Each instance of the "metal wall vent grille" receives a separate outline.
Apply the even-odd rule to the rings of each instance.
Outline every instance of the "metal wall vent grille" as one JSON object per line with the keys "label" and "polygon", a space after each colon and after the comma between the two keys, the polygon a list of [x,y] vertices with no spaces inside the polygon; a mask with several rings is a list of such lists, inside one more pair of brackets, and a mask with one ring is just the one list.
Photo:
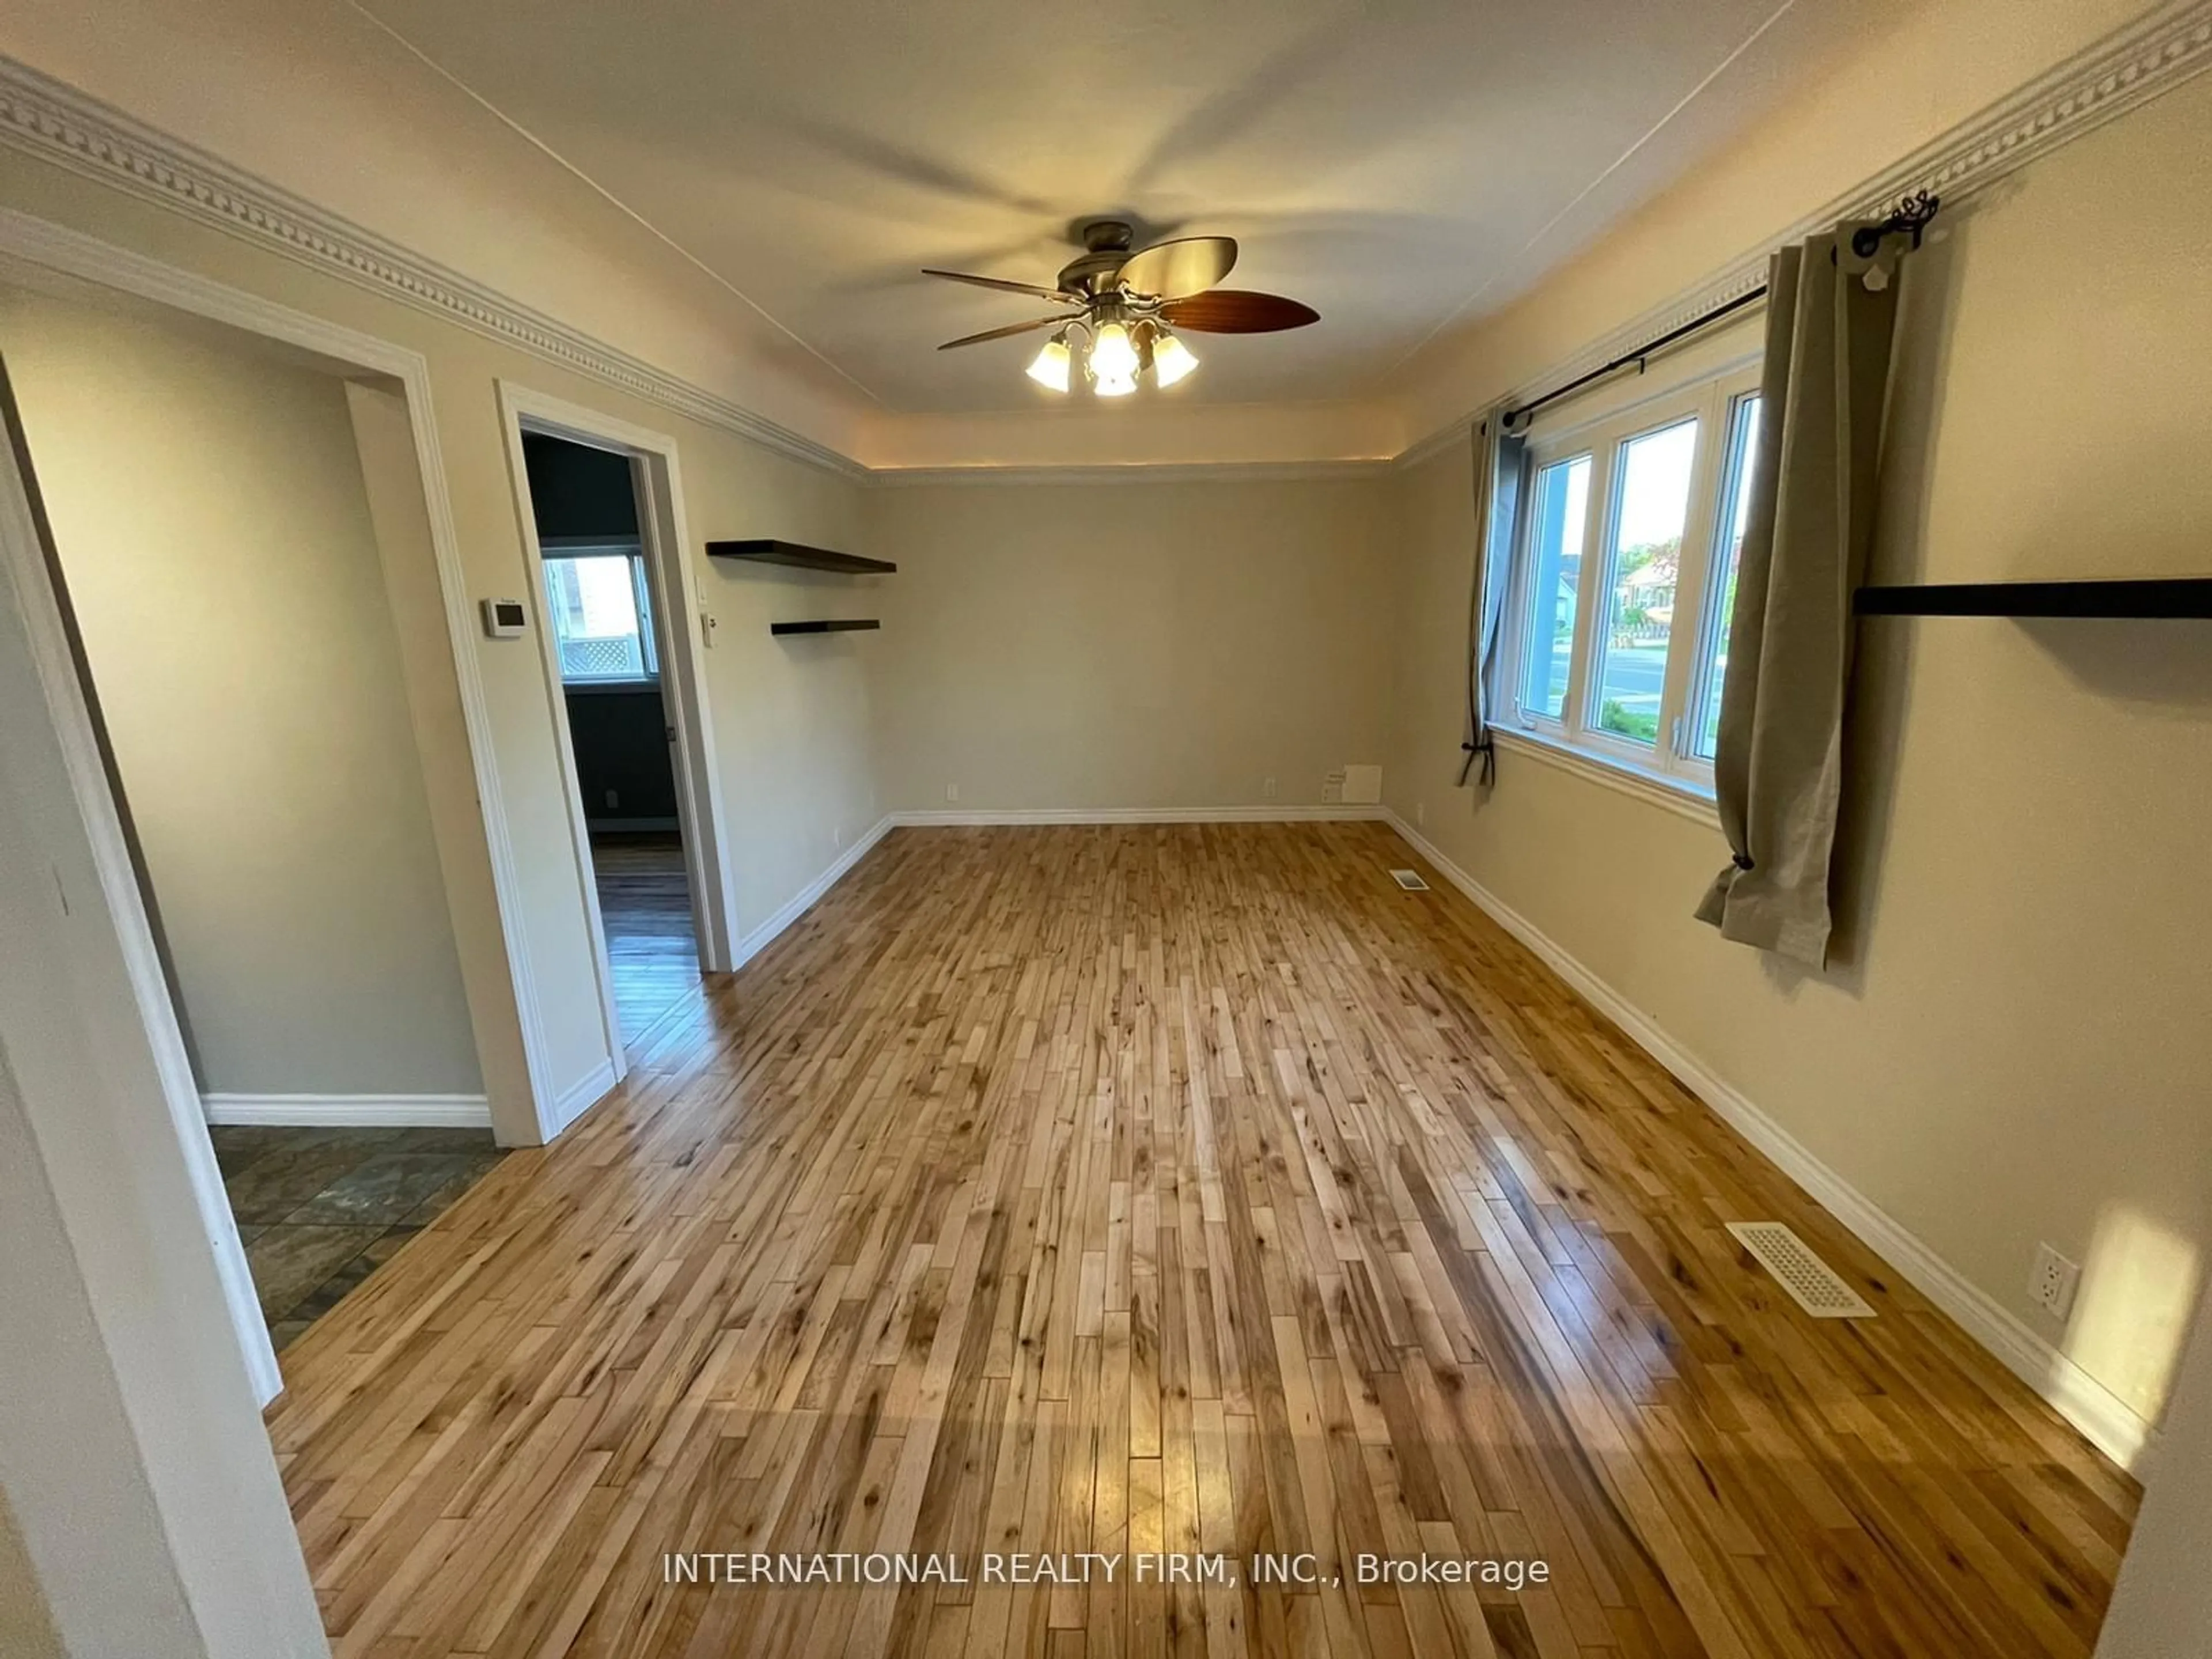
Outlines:
{"label": "metal wall vent grille", "polygon": [[1786,1225],[1771,1222],[1727,1223],[1727,1231],[1763,1265],[1808,1314],[1817,1318],[1859,1318],[1876,1316],[1875,1311]]}

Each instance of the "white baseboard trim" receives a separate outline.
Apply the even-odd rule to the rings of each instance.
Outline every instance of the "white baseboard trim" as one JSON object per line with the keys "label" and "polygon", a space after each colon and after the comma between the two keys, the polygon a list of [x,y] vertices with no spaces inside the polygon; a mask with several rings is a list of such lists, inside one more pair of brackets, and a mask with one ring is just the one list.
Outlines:
{"label": "white baseboard trim", "polygon": [[556,1097],[553,1109],[554,1121],[546,1135],[549,1142],[606,1095],[621,1080],[622,1068],[614,1058],[605,1059]]}
{"label": "white baseboard trim", "polygon": [[732,969],[741,967],[777,937],[833,887],[894,825],[896,815],[885,815],[848,847],[835,861],[738,943]]}
{"label": "white baseboard trim", "polygon": [[1176,808],[966,809],[904,811],[890,814],[890,823],[915,827],[1328,822],[1380,820],[1386,817],[1386,808],[1374,804],[1334,804],[1314,805],[1270,805]]}
{"label": "white baseboard trim", "polygon": [[492,1121],[488,1101],[483,1095],[367,1096],[363,1095],[278,1095],[210,1093],[202,1097],[207,1121],[210,1125],[316,1127],[443,1127],[490,1128]]}
{"label": "white baseboard trim", "polygon": [[2156,1430],[2088,1373],[1941,1258],[1934,1250],[1848,1182],[1702,1060],[1681,1048],[1651,1019],[1517,912],[1484,887],[1393,811],[1385,820],[1461,892],[1535,954],[1707,1106],[1759,1150],[2113,1461],[2141,1479],[2155,1451]]}

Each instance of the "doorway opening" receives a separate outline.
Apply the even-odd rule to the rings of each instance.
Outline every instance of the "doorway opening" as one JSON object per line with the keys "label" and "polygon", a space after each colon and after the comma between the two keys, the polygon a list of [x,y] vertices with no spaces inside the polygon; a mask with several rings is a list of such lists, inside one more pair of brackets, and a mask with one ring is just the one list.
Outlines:
{"label": "doorway opening", "polygon": [[50,532],[46,568],[89,718],[262,1330],[277,1355],[489,1170],[499,1159],[373,502],[373,447],[399,394],[349,366],[238,330],[58,280],[37,289],[0,284],[0,339],[20,441]]}
{"label": "doorway opening", "polygon": [[704,973],[727,968],[731,951],[722,905],[722,864],[699,681],[702,673],[678,510],[672,443],[611,423],[506,386],[517,454],[516,481],[536,570],[533,591],[579,850],[592,879],[587,899],[612,1049],[623,1066],[659,1028],[697,1006]]}

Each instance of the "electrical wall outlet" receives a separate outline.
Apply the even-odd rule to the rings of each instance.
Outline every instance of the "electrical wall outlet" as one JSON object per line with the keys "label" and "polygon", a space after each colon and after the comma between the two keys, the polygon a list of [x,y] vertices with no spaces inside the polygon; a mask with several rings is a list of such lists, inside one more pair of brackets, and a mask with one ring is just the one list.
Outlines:
{"label": "electrical wall outlet", "polygon": [[949,802],[957,802],[958,799],[958,785],[955,782],[949,782],[945,787],[945,798]]}
{"label": "electrical wall outlet", "polygon": [[1415,805],[1414,817],[1417,828],[1425,826],[1425,803],[1418,801]]}
{"label": "electrical wall outlet", "polygon": [[2045,1243],[2039,1246],[2028,1286],[2029,1298],[2051,1316],[2062,1321],[2069,1316],[2074,1301],[2080,1273],[2079,1266]]}
{"label": "electrical wall outlet", "polygon": [[1273,800],[1278,798],[1278,780],[1272,775],[1263,779],[1262,793],[1263,799]]}

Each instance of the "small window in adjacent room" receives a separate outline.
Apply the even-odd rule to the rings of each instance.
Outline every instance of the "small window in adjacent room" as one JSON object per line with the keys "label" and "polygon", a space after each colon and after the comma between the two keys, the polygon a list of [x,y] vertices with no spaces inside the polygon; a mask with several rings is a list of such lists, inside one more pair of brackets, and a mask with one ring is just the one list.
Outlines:
{"label": "small window in adjacent room", "polygon": [[1739,366],[1581,424],[1531,435],[1528,505],[1515,550],[1510,658],[1501,678],[1513,690],[1511,725],[1528,735],[1698,793],[1709,793],[1735,585],[1758,426],[1757,370]]}
{"label": "small window in adjacent room", "polygon": [[563,682],[571,685],[651,682],[659,678],[649,590],[641,551],[633,546],[549,549],[544,562],[550,614]]}

